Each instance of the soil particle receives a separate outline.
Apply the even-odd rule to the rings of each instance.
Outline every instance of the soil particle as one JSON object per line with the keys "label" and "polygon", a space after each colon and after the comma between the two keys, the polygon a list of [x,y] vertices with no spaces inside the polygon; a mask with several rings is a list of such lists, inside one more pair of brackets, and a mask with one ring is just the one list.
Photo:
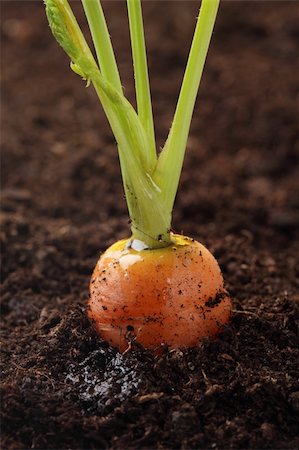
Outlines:
{"label": "soil particle", "polygon": [[289,400],[289,404],[291,405],[294,410],[294,411],[299,412],[299,391],[298,391],[291,393],[288,400]]}
{"label": "soil particle", "polygon": [[[3,129],[2,137],[3,171],[1,209],[1,337],[2,341],[1,416],[3,449],[135,449],[139,448],[224,449],[294,449],[299,447],[299,396],[298,367],[299,356],[298,237],[298,142],[297,106],[298,78],[295,66],[298,62],[298,6],[293,2],[246,2],[223,2],[194,115],[184,168],[174,214],[174,227],[208,246],[219,262],[229,291],[234,300],[234,313],[230,324],[217,340],[204,340],[196,348],[171,351],[155,356],[132,343],[131,350],[122,355],[99,338],[86,316],[89,280],[99,255],[115,241],[128,236],[128,219],[114,140],[91,88],[85,89],[79,77],[69,71],[69,62],[50,34],[41,2],[4,1],[1,30],[2,45]],[[144,14],[147,36],[158,147],[162,145],[173,111],[198,8],[197,2],[144,2]],[[124,2],[112,1],[104,4],[127,96],[134,99],[129,45]],[[81,22],[85,24],[79,2],[72,2]]]}
{"label": "soil particle", "polygon": [[205,303],[206,306],[212,308],[220,304],[223,299],[227,294],[222,292],[218,292],[215,297],[216,298],[209,298]]}

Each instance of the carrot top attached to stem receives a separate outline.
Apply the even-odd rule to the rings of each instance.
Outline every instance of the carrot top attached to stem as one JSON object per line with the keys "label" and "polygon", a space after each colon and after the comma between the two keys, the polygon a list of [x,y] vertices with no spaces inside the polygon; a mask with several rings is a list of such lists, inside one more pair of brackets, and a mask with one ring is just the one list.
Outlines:
{"label": "carrot top attached to stem", "polygon": [[67,0],[45,0],[47,17],[53,34],[70,58],[72,70],[94,86],[117,142],[124,188],[131,222],[132,245],[140,240],[144,246],[152,249],[169,246],[171,242],[170,232],[173,207],[177,191],[195,102],[220,0],[202,0],[200,11],[172,124],[166,142],[158,156],[156,151],[155,136],[147,64],[141,5],[140,0],[127,0],[128,13],[134,70],[137,106],[137,112],[124,95],[116,60],[100,0],[82,0],[84,9],[90,29],[96,53],[95,59],[84,37]]}

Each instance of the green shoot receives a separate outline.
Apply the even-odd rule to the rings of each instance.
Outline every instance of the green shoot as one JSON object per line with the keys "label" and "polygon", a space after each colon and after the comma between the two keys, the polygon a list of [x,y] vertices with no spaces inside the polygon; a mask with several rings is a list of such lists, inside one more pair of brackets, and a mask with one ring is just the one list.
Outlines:
{"label": "green shoot", "polygon": [[101,4],[98,0],[82,0],[82,2],[93,40],[101,73],[107,79],[109,79],[111,84],[121,93],[123,92],[119,73],[108,29]]}
{"label": "green shoot", "polygon": [[202,3],[174,118],[166,143],[158,158],[156,154],[154,131],[141,7],[140,0],[127,0],[135,79],[137,106],[137,113],[124,95],[114,53],[100,0],[82,0],[83,5],[90,29],[98,61],[98,65],[89,48],[69,5],[67,0],[45,0],[47,17],[53,34],[70,58],[72,69],[94,86],[117,142],[124,187],[131,221],[132,239],[140,240],[149,248],[165,247],[171,243],[170,231],[172,211],[181,172],[193,110],[220,0],[202,0]]}
{"label": "green shoot", "polygon": [[132,53],[135,77],[136,95],[138,115],[139,116],[147,135],[152,156],[153,161],[156,162],[156,149],[154,127],[148,74],[146,53],[141,6],[140,0],[132,0],[127,2],[128,14],[132,48]]}
{"label": "green shoot", "polygon": [[200,13],[195,31],[184,77],[174,118],[167,141],[160,155],[156,172],[156,179],[160,186],[163,192],[165,201],[165,207],[172,209],[178,186],[183,163],[186,146],[195,102],[204,66],[219,5],[219,0],[207,0],[202,2]]}

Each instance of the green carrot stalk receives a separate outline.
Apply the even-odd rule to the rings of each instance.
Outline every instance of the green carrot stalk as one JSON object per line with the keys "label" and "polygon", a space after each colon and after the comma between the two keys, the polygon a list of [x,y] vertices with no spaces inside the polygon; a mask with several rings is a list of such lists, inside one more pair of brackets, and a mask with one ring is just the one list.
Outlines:
{"label": "green carrot stalk", "polygon": [[196,27],[188,60],[178,101],[172,125],[165,145],[160,155],[155,175],[155,179],[160,185],[162,190],[166,208],[172,209],[178,186],[183,163],[192,116],[197,95],[205,62],[219,5],[219,0],[207,0],[203,1]]}
{"label": "green carrot stalk", "polygon": [[121,93],[123,92],[119,73],[113,49],[107,25],[101,4],[98,0],[82,0],[82,3],[86,16],[92,36],[98,61],[99,67],[104,78],[109,79],[111,84]]}
{"label": "green carrot stalk", "polygon": [[142,16],[142,12],[140,0],[129,0],[127,3],[131,41],[133,62],[135,79],[136,95],[138,115],[146,132],[149,143],[149,148],[154,167],[156,164],[157,157],[156,154],[156,148],[153,117],[148,72],[146,51]]}
{"label": "green carrot stalk", "polygon": [[159,156],[156,155],[154,128],[151,103],[144,35],[140,0],[127,0],[135,79],[137,106],[137,113],[124,95],[114,53],[100,0],[82,0],[83,5],[90,28],[98,62],[94,59],[67,0],[45,0],[47,17],[53,34],[70,58],[72,69],[94,86],[117,142],[125,194],[131,221],[132,239],[141,241],[149,248],[167,247],[171,242],[170,232],[173,206],[181,172],[193,110],[220,0],[202,0],[202,3],[174,118],[166,143]]}

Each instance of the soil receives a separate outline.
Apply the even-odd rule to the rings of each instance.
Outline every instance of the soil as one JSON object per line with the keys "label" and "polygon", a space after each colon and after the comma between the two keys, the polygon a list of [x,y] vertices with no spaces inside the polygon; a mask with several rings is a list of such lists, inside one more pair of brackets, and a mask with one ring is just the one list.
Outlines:
{"label": "soil", "polygon": [[[42,2],[2,1],[2,160],[2,327],[2,449],[76,449],[251,448],[291,449],[299,447],[298,316],[298,241],[299,221],[298,108],[298,29],[299,11],[297,2],[223,2],[221,8],[193,120],[183,174],[175,208],[173,227],[205,244],[219,261],[229,290],[234,299],[234,313],[231,323],[217,340],[202,342],[194,349],[166,352],[159,357],[139,348],[121,355],[97,336],[86,317],[89,278],[100,253],[116,240],[129,235],[128,217],[122,189],[115,143],[93,91],[68,69],[69,62],[52,37],[46,23]],[[151,2],[144,3],[144,8],[158,143],[162,145],[172,116],[199,2]],[[108,1],[105,6],[127,96],[133,98],[132,72],[124,2]],[[80,3],[74,3],[76,10],[81,18]]]}

